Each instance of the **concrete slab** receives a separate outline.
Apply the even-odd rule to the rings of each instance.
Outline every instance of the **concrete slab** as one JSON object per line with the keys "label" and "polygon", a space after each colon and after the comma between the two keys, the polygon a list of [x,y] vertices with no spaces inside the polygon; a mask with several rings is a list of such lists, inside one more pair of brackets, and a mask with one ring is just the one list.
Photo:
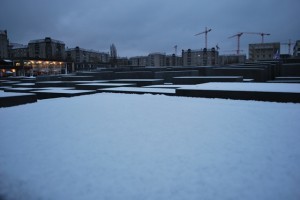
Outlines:
{"label": "concrete slab", "polygon": [[78,84],[74,87],[77,89],[82,90],[95,90],[104,88],[121,87],[132,87],[137,85],[134,83],[128,83],[124,84],[120,83],[87,83],[85,84]]}
{"label": "concrete slab", "polygon": [[32,91],[32,93],[36,94],[38,99],[46,99],[53,98],[68,97],[72,97],[76,96],[85,95],[93,94],[97,92],[96,90],[74,90],[56,89],[46,89],[42,90]]}
{"label": "concrete slab", "polygon": [[0,80],[0,86],[2,86],[2,83],[8,82],[8,80]]}
{"label": "concrete slab", "polygon": [[126,72],[116,72],[115,74],[115,78],[118,79],[150,79],[154,78],[153,73],[149,71],[128,71]]}
{"label": "concrete slab", "polygon": [[91,76],[61,76],[61,80],[64,81],[88,81],[95,80],[95,77]]}
{"label": "concrete slab", "polygon": [[185,86],[187,85],[177,85],[169,84],[165,84],[163,85],[157,85],[143,86],[143,88],[158,88],[173,89],[180,88]]}
{"label": "concrete slab", "polygon": [[273,80],[268,81],[268,82],[275,83],[300,83],[300,77],[296,77],[296,76],[294,77],[277,77]]}
{"label": "concrete slab", "polygon": [[5,90],[6,89],[13,88],[10,86],[2,86],[1,85],[0,90]]}
{"label": "concrete slab", "polygon": [[184,76],[186,77],[175,77],[172,79],[172,83],[175,84],[187,85],[204,83],[213,82],[241,82],[243,81],[243,77],[241,76],[192,76],[188,77]]}
{"label": "concrete slab", "polygon": [[296,83],[297,84],[298,83],[299,85],[300,81],[300,80],[272,80],[270,81],[266,81],[269,83]]}
{"label": "concrete slab", "polygon": [[44,81],[42,82],[36,82],[36,87],[40,87],[38,88],[45,87],[66,87],[66,83],[63,81]]}
{"label": "concrete slab", "polygon": [[289,63],[287,64],[282,64],[282,66],[280,68],[280,76],[294,76],[299,77],[300,75],[300,63]]}
{"label": "concrete slab", "polygon": [[159,79],[164,79],[164,82],[172,82],[173,78],[176,77],[193,76],[198,76],[199,74],[198,70],[183,70],[181,71],[167,71],[155,72],[154,74],[154,78]]}
{"label": "concrete slab", "polygon": [[2,86],[11,86],[15,84],[22,83],[19,81],[4,81],[6,82],[2,82]]}
{"label": "concrete slab", "polygon": [[32,88],[36,86],[35,83],[19,83],[17,84],[13,84],[12,87],[19,88],[17,87],[21,88],[19,87],[25,87],[26,88],[31,87]]}
{"label": "concrete slab", "polygon": [[95,79],[104,80],[108,80],[115,79],[115,76],[113,71],[104,71],[100,72],[77,72],[76,75],[79,76],[91,76],[95,78]]}
{"label": "concrete slab", "polygon": [[37,76],[36,78],[36,82],[49,81],[61,81],[61,76],[63,75],[47,75],[43,76]]}
{"label": "concrete slab", "polygon": [[36,88],[39,90],[73,90],[76,88],[72,87],[46,87],[42,88]]}
{"label": "concrete slab", "polygon": [[7,107],[19,105],[30,103],[33,103],[37,101],[37,98],[35,94],[22,93],[4,92],[0,91],[0,107]]}
{"label": "concrete slab", "polygon": [[5,78],[10,81],[22,81],[20,80],[25,78],[25,76],[24,76],[12,76]]}
{"label": "concrete slab", "polygon": [[36,82],[36,78],[35,77],[33,78],[25,78],[19,80],[23,83],[35,83]]}
{"label": "concrete slab", "polygon": [[157,88],[148,88],[142,87],[144,88],[138,87],[115,87],[117,88],[112,88],[100,89],[97,91],[101,92],[118,93],[135,94],[157,94],[168,95],[172,96],[175,95],[175,89]]}
{"label": "concrete slab", "polygon": [[209,75],[212,76],[241,76],[247,79],[253,79],[257,82],[263,82],[267,81],[269,76],[266,69],[262,68],[257,68],[239,67],[241,68],[235,67],[221,67],[219,68],[213,68],[210,70],[209,71]]}
{"label": "concrete slab", "polygon": [[65,86],[68,87],[74,87],[79,84],[83,84],[92,83],[90,84],[97,83],[106,83],[109,81],[105,80],[95,80],[93,81],[65,81]]}
{"label": "concrete slab", "polygon": [[117,80],[112,80],[108,82],[115,83],[135,83],[136,85],[136,86],[140,87],[150,85],[159,84],[163,84],[164,82],[164,80],[162,79],[115,79]]}
{"label": "concrete slab", "polygon": [[176,95],[181,96],[212,98],[238,99],[243,100],[255,100],[264,101],[287,102],[293,102],[300,103],[300,89],[299,85],[295,84],[265,83],[206,83],[193,86],[187,86],[182,88],[176,89]]}
{"label": "concrete slab", "polygon": [[275,80],[300,80],[300,77],[276,77]]}
{"label": "concrete slab", "polygon": [[4,89],[5,92],[10,92],[25,93],[30,93],[32,91],[36,90],[40,90],[40,88],[24,88],[26,87],[22,88],[10,88],[12,87]]}

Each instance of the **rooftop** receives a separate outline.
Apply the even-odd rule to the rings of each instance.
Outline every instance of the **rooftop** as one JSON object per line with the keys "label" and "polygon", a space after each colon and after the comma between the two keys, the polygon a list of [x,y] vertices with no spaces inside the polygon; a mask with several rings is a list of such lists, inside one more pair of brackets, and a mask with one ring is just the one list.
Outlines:
{"label": "rooftop", "polygon": [[47,41],[45,40],[48,40],[54,43],[65,44],[65,43],[59,40],[55,40],[49,37],[47,37],[43,39],[31,40],[30,39],[29,44],[32,43],[42,43]]}

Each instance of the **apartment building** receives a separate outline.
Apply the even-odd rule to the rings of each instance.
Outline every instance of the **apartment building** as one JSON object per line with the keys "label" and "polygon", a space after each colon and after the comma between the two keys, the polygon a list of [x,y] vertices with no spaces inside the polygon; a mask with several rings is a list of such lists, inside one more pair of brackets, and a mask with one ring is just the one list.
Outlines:
{"label": "apartment building", "polygon": [[182,66],[182,58],[178,56],[177,56],[174,54],[170,55],[167,55],[166,58],[166,66]]}
{"label": "apartment building", "polygon": [[213,66],[217,64],[218,64],[218,59],[219,53],[213,48],[208,50],[204,48],[205,49],[197,50],[192,50],[190,49],[186,50],[182,50],[182,58],[183,66]]}
{"label": "apartment building", "polygon": [[27,59],[29,57],[28,46],[29,45],[25,45],[16,43],[10,43],[9,46],[8,55],[9,53],[9,58],[12,59],[23,59],[21,58]]}
{"label": "apartment building", "polygon": [[9,42],[7,34],[7,30],[0,30],[0,59],[8,58],[8,48]]}
{"label": "apartment building", "polygon": [[279,58],[280,52],[280,44],[279,42],[275,42],[273,43],[265,43],[249,44],[249,60],[252,61],[265,60],[269,60]]}
{"label": "apartment building", "polygon": [[129,59],[129,63],[130,62],[132,66],[147,66],[148,62],[148,56],[134,56],[136,57],[132,57]]}
{"label": "apartment building", "polygon": [[297,40],[294,46],[293,51],[293,56],[298,57],[300,57],[300,40]]}
{"label": "apartment building", "polygon": [[148,64],[146,65],[151,66],[165,66],[166,64],[166,55],[165,53],[161,53],[155,52],[157,53],[150,53],[148,56]]}
{"label": "apartment building", "polygon": [[65,56],[65,43],[61,41],[52,39],[53,38],[47,37],[45,39],[31,40],[28,44],[28,53],[30,58],[38,59],[57,60],[64,60]]}
{"label": "apartment building", "polygon": [[241,64],[246,62],[246,55],[244,54],[238,54],[240,55],[234,54],[231,54],[227,55],[219,55],[219,64],[222,65],[237,64]]}
{"label": "apartment building", "polygon": [[93,50],[89,50],[81,48],[77,46],[78,47],[72,48],[70,48],[66,50],[66,60],[71,61],[78,63],[84,63],[82,62],[91,63],[105,63],[109,62],[109,55],[108,53],[100,52]]}

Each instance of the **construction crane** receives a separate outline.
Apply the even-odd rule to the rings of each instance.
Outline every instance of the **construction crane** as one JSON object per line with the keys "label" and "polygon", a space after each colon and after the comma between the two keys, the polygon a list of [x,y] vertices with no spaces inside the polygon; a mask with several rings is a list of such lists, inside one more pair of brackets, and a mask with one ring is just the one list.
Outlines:
{"label": "construction crane", "polygon": [[261,36],[262,38],[261,43],[264,43],[264,36],[267,35],[267,36],[272,35],[270,33],[256,32],[242,32],[245,34],[256,34]]}
{"label": "construction crane", "polygon": [[289,41],[290,42],[284,43],[280,43],[283,45],[288,45],[288,54],[291,55],[291,48],[292,44],[295,44],[293,43],[292,42],[290,38]]}
{"label": "construction crane", "polygon": [[200,34],[205,34],[205,47],[207,50],[207,33],[211,31],[213,29],[207,29],[207,27],[205,27],[205,31],[195,34],[195,36],[202,35]]}
{"label": "construction crane", "polygon": [[262,39],[262,41],[260,42],[264,43],[264,36],[266,35],[270,35],[269,33],[265,33],[261,32],[262,33],[254,32],[241,32],[239,33],[238,33],[234,35],[229,37],[230,38],[237,37],[238,42],[237,47],[237,54],[241,53],[240,52],[240,37],[244,34],[256,34],[261,35]]}
{"label": "construction crane", "polygon": [[229,39],[235,37],[237,37],[238,42],[237,47],[237,53],[239,56],[240,50],[240,38],[243,34],[243,32],[239,32],[241,33],[238,33],[232,36],[228,37]]}

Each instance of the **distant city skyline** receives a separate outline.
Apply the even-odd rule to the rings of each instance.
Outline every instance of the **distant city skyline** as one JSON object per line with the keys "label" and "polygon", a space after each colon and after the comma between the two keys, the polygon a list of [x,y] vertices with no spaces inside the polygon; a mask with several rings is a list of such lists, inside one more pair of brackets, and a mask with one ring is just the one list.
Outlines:
{"label": "distant city skyline", "polygon": [[[300,39],[300,28],[298,18],[300,2],[296,0],[281,1],[277,0],[247,1],[230,0],[224,1],[204,1],[190,0],[182,2],[150,0],[125,0],[99,1],[93,0],[87,1],[71,0],[57,1],[59,0],[45,1],[30,0],[24,1],[12,0],[2,0],[0,16],[0,30],[7,30],[10,42],[26,44],[31,40],[49,37],[65,42],[66,47],[73,48],[77,46],[87,49],[91,49],[108,53],[111,43],[115,44],[119,56],[124,57],[147,55],[152,52],[163,52],[170,54],[175,53],[174,46],[177,45],[179,55],[182,49],[200,49],[205,47],[205,35],[194,36],[198,33],[204,31],[206,26],[211,30],[208,34],[208,48],[216,47],[217,43],[220,48],[220,54],[230,54],[237,50],[237,37],[228,38],[240,32],[262,32],[272,34],[264,37],[265,42],[273,42],[288,43],[290,38],[293,42]],[[261,42],[261,35],[242,35],[240,48],[248,57],[248,44]],[[288,45],[281,45],[281,53],[288,53]]]}

